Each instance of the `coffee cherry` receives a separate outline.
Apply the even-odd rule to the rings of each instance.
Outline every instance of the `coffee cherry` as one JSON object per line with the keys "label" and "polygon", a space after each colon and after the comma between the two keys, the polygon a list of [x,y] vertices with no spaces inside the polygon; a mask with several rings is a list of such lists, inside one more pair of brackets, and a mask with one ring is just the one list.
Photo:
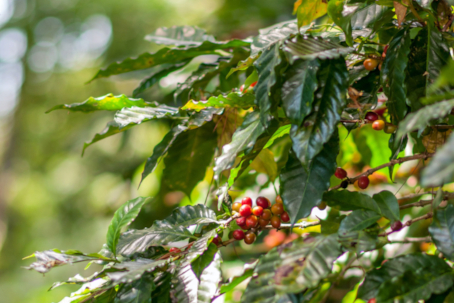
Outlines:
{"label": "coffee cherry", "polygon": [[339,167],[336,170],[334,175],[338,178],[341,179],[343,179],[347,177],[347,172],[343,169]]}
{"label": "coffee cherry", "polygon": [[234,233],[232,235],[235,240],[240,240],[244,239],[245,235],[244,231],[239,229],[232,232]]}
{"label": "coffee cherry", "polygon": [[244,225],[240,226],[241,229],[246,231],[250,229],[245,223]]}
{"label": "coffee cherry", "polygon": [[261,217],[262,218],[265,220],[270,220],[272,216],[271,210],[269,209],[264,209],[262,214]]}
{"label": "coffee cherry", "polygon": [[348,187],[349,183],[349,181],[345,180],[341,182],[340,187],[345,189],[346,188]]}
{"label": "coffee cherry", "polygon": [[375,69],[378,65],[380,62],[379,60],[368,58],[369,59],[364,60],[363,64],[366,70],[371,71]]}
{"label": "coffee cherry", "polygon": [[214,239],[213,237],[212,243],[216,244],[214,245],[219,245],[220,241],[220,238],[219,237],[215,237]]}
{"label": "coffee cherry", "polygon": [[244,237],[244,242],[247,244],[251,244],[255,242],[256,238],[256,237],[255,233],[251,232],[247,232],[245,236]]}
{"label": "coffee cherry", "polygon": [[366,303],[376,303],[376,299],[374,298],[373,298],[367,301],[369,302]]}
{"label": "coffee cherry", "polygon": [[264,209],[269,208],[271,206],[271,202],[266,198],[261,196],[259,197],[258,197],[256,201],[256,205],[262,207]]}
{"label": "coffee cherry", "polygon": [[366,189],[368,186],[370,181],[369,180],[367,176],[361,176],[358,180],[358,186],[362,189]]}
{"label": "coffee cherry", "polygon": [[259,218],[258,222],[259,224],[262,228],[266,226],[270,223],[270,220],[266,220],[261,217],[262,218]]}
{"label": "coffee cherry", "polygon": [[270,221],[272,226],[277,229],[281,226],[281,221],[279,217],[277,216],[273,216]]}
{"label": "coffee cherry", "polygon": [[[374,111],[377,115],[381,116],[386,112],[387,108],[386,107],[383,107],[379,108],[374,110]],[[378,120],[378,117],[377,118]]]}
{"label": "coffee cherry", "polygon": [[385,126],[385,122],[382,120],[377,120],[372,123],[372,127],[373,129],[378,131],[383,130]]}
{"label": "coffee cherry", "polygon": [[252,209],[250,205],[244,204],[246,205],[242,205],[239,211],[239,214],[244,217],[248,217],[252,213]]}
{"label": "coffee cherry", "polygon": [[254,227],[257,226],[258,220],[256,216],[255,215],[251,215],[246,218],[246,225],[249,229]]}
{"label": "coffee cherry", "polygon": [[283,222],[289,222],[290,220],[289,216],[287,212],[283,212],[280,217]]}
{"label": "coffee cherry", "polygon": [[327,206],[325,202],[323,200],[318,207],[321,211],[322,210],[326,209],[326,205]]}
{"label": "coffee cherry", "polygon": [[403,227],[403,225],[401,221],[396,221],[392,223],[391,226],[391,230],[394,231],[398,231],[402,229]]}
{"label": "coffee cherry", "polygon": [[390,124],[386,124],[384,128],[384,132],[388,134],[391,134],[395,132],[397,128],[395,125]]}
{"label": "coffee cherry", "polygon": [[272,213],[275,215],[279,215],[283,213],[284,211],[284,209],[283,204],[274,204],[271,208]]}
{"label": "coffee cherry", "polygon": [[368,112],[367,114],[366,112],[365,119],[371,122],[373,122],[377,120],[378,120],[379,117],[377,113],[373,112]]}
{"label": "coffee cherry", "polygon": [[283,202],[283,200],[281,196],[279,195],[278,195],[275,200],[276,203],[282,204]]}
{"label": "coffee cherry", "polygon": [[252,213],[257,216],[261,216],[263,212],[263,208],[260,206],[256,206],[252,208]]}
{"label": "coffee cherry", "polygon": [[240,202],[236,202],[234,203],[233,203],[232,207],[232,211],[240,212],[239,211],[242,205]]}
{"label": "coffee cherry", "polygon": [[241,204],[244,205],[248,205],[252,207],[252,199],[250,197],[246,197],[242,199]]}
{"label": "coffee cherry", "polygon": [[241,226],[245,226],[246,224],[246,217],[239,217],[241,218],[237,218],[236,221],[237,225],[241,227]]}
{"label": "coffee cherry", "polygon": [[180,253],[181,251],[179,248],[173,247],[169,249],[169,252],[172,253]]}

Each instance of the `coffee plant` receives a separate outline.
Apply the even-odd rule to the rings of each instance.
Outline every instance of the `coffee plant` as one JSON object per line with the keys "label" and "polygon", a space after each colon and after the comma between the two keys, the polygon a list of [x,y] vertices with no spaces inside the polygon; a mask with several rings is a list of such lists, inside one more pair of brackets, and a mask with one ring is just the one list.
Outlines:
{"label": "coffee plant", "polygon": [[[454,208],[450,183],[454,176],[454,136],[450,136],[454,123],[453,8],[444,0],[298,0],[293,8],[298,18],[260,30],[257,36],[241,40],[219,41],[199,28],[186,26],[162,28],[147,36],[147,40],[165,46],[155,53],[146,53],[111,64],[97,73],[92,80],[152,68],[154,72],[142,81],[130,96],[109,94],[79,103],[58,105],[50,110],[65,109],[73,112],[116,111],[114,120],[83,147],[150,121],[160,119],[171,125],[170,130],[154,148],[144,167],[142,180],[152,173],[161,160],[165,165],[161,182],[172,191],[181,191],[188,196],[208,172],[214,177],[205,203],[178,207],[165,219],[155,221],[146,229],[125,229],[137,216],[148,199],[142,196],[128,201],[117,210],[107,231],[106,243],[98,253],[85,253],[75,250],[51,250],[33,253],[36,261],[28,267],[44,274],[56,266],[86,261],[100,269],[90,277],[77,276],[54,284],[53,288],[66,284],[81,284],[81,288],[61,302],[210,302],[233,290],[242,283],[246,285],[240,302],[341,302],[388,302],[453,302],[454,263]],[[245,267],[241,274],[229,277],[221,272],[222,248],[229,245],[256,246],[270,229],[293,231],[290,241],[266,252]],[[152,102],[135,98],[169,75],[187,68],[196,57],[203,62],[163,100]],[[244,195],[232,200],[232,193],[275,186],[277,196],[252,199]],[[413,192],[401,194],[402,183],[414,181]],[[316,207],[328,215],[317,219],[308,218]],[[415,164],[403,178],[399,168],[411,163]],[[391,245],[398,252],[394,258],[385,253]],[[260,173],[267,179],[258,186],[255,178]],[[349,285],[346,292],[339,294],[340,285]],[[350,273],[356,270],[358,277],[353,281]],[[358,156],[366,165],[358,167]],[[377,191],[377,183],[388,190]]]}

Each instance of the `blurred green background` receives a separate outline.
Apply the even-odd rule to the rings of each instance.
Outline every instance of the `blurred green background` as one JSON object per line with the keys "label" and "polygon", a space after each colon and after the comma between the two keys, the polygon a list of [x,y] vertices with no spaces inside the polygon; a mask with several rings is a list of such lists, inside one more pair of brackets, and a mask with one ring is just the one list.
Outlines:
{"label": "blurred green background", "polygon": [[[81,250],[85,252],[97,252],[105,241],[105,234],[112,215],[118,206],[137,195],[155,195],[159,190],[160,169],[146,179],[141,188],[137,190],[142,165],[168,128],[165,124],[152,122],[102,141],[88,148],[85,155],[81,157],[82,144],[103,129],[114,113],[72,114],[62,111],[45,114],[46,110],[58,104],[80,102],[91,96],[99,96],[109,93],[131,95],[132,90],[149,71],[101,80],[85,84],[99,68],[111,62],[159,48],[142,39],[145,35],[162,26],[183,25],[198,25],[220,39],[243,38],[257,33],[257,29],[292,18],[293,0],[191,0],[134,0],[130,1],[100,0],[0,0],[0,295],[0,302],[57,302],[78,287],[66,286],[47,292],[53,282],[65,280],[83,270],[84,264],[58,268],[43,276],[20,267],[31,263],[20,259],[36,251],[53,248]],[[180,195],[170,195],[148,207],[136,224],[149,226],[152,218],[162,216],[178,203],[187,203],[187,199]],[[152,102],[163,97],[161,91],[153,89],[142,97]],[[171,87],[182,79],[178,75],[161,82],[161,88]],[[208,186],[209,181],[195,189],[195,200]]]}

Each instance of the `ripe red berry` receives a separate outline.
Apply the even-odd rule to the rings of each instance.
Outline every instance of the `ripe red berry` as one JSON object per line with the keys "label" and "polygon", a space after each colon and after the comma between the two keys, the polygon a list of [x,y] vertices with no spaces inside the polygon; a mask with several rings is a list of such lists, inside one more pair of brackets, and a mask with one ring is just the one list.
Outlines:
{"label": "ripe red berry", "polygon": [[256,237],[255,233],[251,232],[247,232],[245,236],[244,237],[244,242],[247,244],[251,244],[255,242],[256,238]]}
{"label": "ripe red berry", "polygon": [[365,116],[365,119],[371,122],[373,122],[377,120],[378,120],[379,117],[377,113],[373,112],[367,112]]}
{"label": "ripe red berry", "polygon": [[256,206],[252,208],[252,213],[257,216],[261,216],[263,212],[263,208],[260,206]]}
{"label": "ripe red berry", "polygon": [[262,214],[261,217],[265,220],[270,220],[272,216],[271,210],[269,209],[264,209]]}
{"label": "ripe red berry", "polygon": [[261,206],[264,209],[269,208],[271,206],[271,202],[266,198],[261,196],[257,198],[256,203],[257,206]]}
{"label": "ripe red berry", "polygon": [[287,212],[283,212],[285,213],[282,213],[280,217],[283,222],[289,222],[290,220],[289,216]]}
{"label": "ripe red berry", "polygon": [[270,223],[270,220],[266,220],[262,218],[259,218],[259,224],[262,228],[266,226]]}
{"label": "ripe red berry", "polygon": [[375,298],[371,298],[373,299],[368,300],[368,303],[376,303],[376,299]]}
{"label": "ripe red berry", "polygon": [[240,209],[242,205],[240,202],[237,202],[233,203],[232,207],[232,211],[234,211],[239,212],[239,208]]}
{"label": "ripe red berry", "polygon": [[173,247],[169,249],[169,252],[172,253],[180,253],[181,251],[179,248]]}
{"label": "ripe red berry", "polygon": [[248,205],[252,207],[252,199],[250,197],[246,197],[242,199],[241,204],[244,205]]}
{"label": "ripe red berry", "polygon": [[251,215],[246,218],[246,225],[248,228],[252,228],[256,226],[257,226],[258,220],[258,219],[255,215]]}
{"label": "ripe red berry", "polygon": [[251,87],[253,87],[251,88],[255,87],[258,81],[253,82],[250,86]]}
{"label": "ripe red berry", "polygon": [[244,239],[245,235],[244,231],[239,229],[232,232],[234,233],[232,234],[233,238],[237,240],[241,240]]}
{"label": "ripe red berry", "polygon": [[220,238],[219,237],[215,237],[214,239],[213,237],[212,243],[216,244],[214,245],[219,245],[220,241]]}
{"label": "ripe red berry", "polygon": [[368,58],[363,63],[364,66],[366,70],[371,71],[375,69],[378,65],[380,62],[379,60]]}
{"label": "ripe red berry", "polygon": [[284,208],[283,204],[274,204],[271,208],[272,213],[275,215],[280,215],[284,212]]}
{"label": "ripe red berry", "polygon": [[367,176],[361,176],[358,180],[358,185],[361,189],[365,189],[367,188],[369,184],[369,180]]}
{"label": "ripe red berry", "polygon": [[372,127],[373,129],[378,131],[383,130],[385,126],[385,122],[382,120],[377,120],[372,123]]}
{"label": "ripe red berry", "polygon": [[339,167],[336,170],[334,175],[339,179],[343,179],[347,177],[347,172],[343,169]]}
{"label": "ripe red berry", "polygon": [[283,200],[281,196],[279,195],[278,195],[275,200],[276,203],[282,204],[283,202]]}
{"label": "ripe red berry", "polygon": [[241,226],[245,226],[246,224],[246,217],[240,217],[236,219],[236,221],[237,225],[241,227]]}
{"label": "ripe red berry", "polygon": [[271,224],[274,228],[278,229],[280,227],[281,223],[281,221],[279,217],[277,216],[273,216],[271,219]]}
{"label": "ripe red berry", "polygon": [[403,225],[401,221],[396,221],[392,223],[391,226],[392,231],[398,231],[402,229],[403,227]]}
{"label": "ripe red berry", "polygon": [[[386,112],[387,108],[388,107],[383,107],[379,108],[374,110],[374,111],[377,115],[382,116],[384,116],[382,115]],[[377,118],[376,121],[378,118],[377,116]]]}
{"label": "ripe red berry", "polygon": [[250,205],[245,204],[243,205],[242,205],[239,211],[239,214],[244,217],[248,217],[252,213],[252,209]]}

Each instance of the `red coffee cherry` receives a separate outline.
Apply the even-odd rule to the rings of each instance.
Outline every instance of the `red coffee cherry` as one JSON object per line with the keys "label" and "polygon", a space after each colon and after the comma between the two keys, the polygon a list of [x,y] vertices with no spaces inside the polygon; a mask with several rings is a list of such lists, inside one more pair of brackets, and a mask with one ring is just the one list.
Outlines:
{"label": "red coffee cherry", "polygon": [[373,129],[378,131],[383,130],[385,126],[385,122],[382,120],[377,120],[372,123],[372,127]]}
{"label": "red coffee cherry", "polygon": [[245,226],[246,224],[246,217],[239,217],[241,218],[237,218],[236,221],[237,225],[240,226]]}
{"label": "red coffee cherry", "polygon": [[252,208],[252,213],[257,216],[261,216],[263,212],[263,208],[260,206],[256,206]]}
{"label": "red coffee cherry", "polygon": [[273,216],[271,219],[271,224],[274,228],[278,229],[281,225],[281,219],[277,216]]}
{"label": "red coffee cherry", "polygon": [[283,202],[283,200],[281,196],[279,195],[278,195],[275,200],[276,203],[282,204]]}
{"label": "red coffee cherry", "polygon": [[378,65],[380,62],[379,60],[368,58],[363,63],[364,66],[366,70],[371,71],[375,69]]}
{"label": "red coffee cherry", "polygon": [[262,228],[266,226],[270,223],[270,220],[266,220],[261,217],[262,218],[259,218],[258,222],[259,224]]}
{"label": "red coffee cherry", "polygon": [[370,181],[369,180],[367,176],[361,176],[358,180],[358,186],[362,189],[366,189],[368,186]]}
{"label": "red coffee cherry", "polygon": [[271,208],[272,213],[275,215],[280,215],[284,212],[284,208],[283,204],[274,204]]}
{"label": "red coffee cherry", "polygon": [[264,209],[269,208],[271,206],[271,202],[266,198],[261,196],[259,197],[258,197],[256,201],[256,205],[262,207]]}
{"label": "red coffee cherry", "polygon": [[245,235],[244,231],[239,229],[232,232],[234,233],[232,234],[233,238],[237,240],[241,240],[244,239]]}
{"label": "red coffee cherry", "polygon": [[214,245],[219,245],[220,241],[220,238],[219,237],[215,237],[214,239],[213,237],[212,243],[216,244]]}
{"label": "red coffee cherry", "polygon": [[251,215],[246,218],[246,225],[248,228],[252,228],[256,226],[257,226],[258,222],[258,218],[254,215]]}
{"label": "red coffee cherry", "polygon": [[336,170],[334,175],[339,179],[343,179],[347,177],[347,172],[343,169],[339,167]]}
{"label": "red coffee cherry", "polygon": [[261,217],[265,220],[270,220],[272,216],[271,210],[269,209],[264,209],[262,214]]}
{"label": "red coffee cherry", "polygon": [[251,244],[255,242],[256,238],[256,237],[255,233],[254,233],[250,231],[248,232],[247,232],[244,238],[244,242],[247,244]]}
{"label": "red coffee cherry", "polygon": [[252,214],[252,209],[250,205],[246,204],[242,205],[239,211],[239,214],[244,217],[247,217]]}
{"label": "red coffee cherry", "polygon": [[173,247],[169,249],[169,252],[172,253],[180,253],[181,251],[179,248]]}
{"label": "red coffee cherry", "polygon": [[289,216],[287,212],[283,212],[280,217],[283,222],[289,222],[290,220]]}
{"label": "red coffee cherry", "polygon": [[240,209],[242,205],[240,202],[237,202],[233,203],[232,207],[232,211],[234,211],[239,212],[239,208]]}
{"label": "red coffee cherry", "polygon": [[244,197],[241,202],[242,205],[248,205],[252,207],[252,199],[249,197]]}
{"label": "red coffee cherry", "polygon": [[368,300],[368,303],[376,303],[376,299],[375,298],[371,298],[373,299]]}
{"label": "red coffee cherry", "polygon": [[371,122],[373,122],[379,119],[379,117],[377,113],[373,112],[367,112],[365,116],[365,119]]}
{"label": "red coffee cherry", "polygon": [[392,231],[398,231],[402,229],[403,227],[403,225],[401,221],[396,221],[392,223],[391,226]]}

